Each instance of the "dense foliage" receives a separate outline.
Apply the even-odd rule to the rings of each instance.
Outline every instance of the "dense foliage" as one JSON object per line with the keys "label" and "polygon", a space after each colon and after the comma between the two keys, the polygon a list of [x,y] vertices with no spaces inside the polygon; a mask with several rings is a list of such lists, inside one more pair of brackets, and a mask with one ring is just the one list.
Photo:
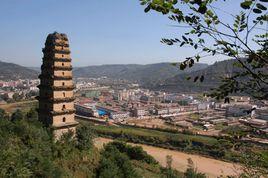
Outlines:
{"label": "dense foliage", "polygon": [[122,178],[141,177],[135,170],[133,164],[131,164],[130,159],[127,154],[125,154],[118,149],[118,147],[117,147],[112,144],[108,144],[102,153],[102,158],[100,162],[99,173],[98,171],[98,176],[102,178],[110,178],[115,177]]}
{"label": "dense foliage", "polygon": [[[65,176],[74,177],[80,177],[93,176],[98,159],[98,152],[92,148],[92,136],[88,138],[91,140],[80,138],[85,138],[90,135],[91,130],[86,127],[82,126],[77,129],[79,136],[78,140],[72,139],[73,135],[72,133],[67,134],[60,140],[56,142],[55,141],[49,129],[43,128],[41,124],[37,120],[37,115],[34,109],[28,112],[26,116],[19,110],[15,111],[9,119],[1,110],[0,127],[0,169],[0,177],[67,177]],[[83,145],[88,142],[88,147]]]}
{"label": "dense foliage", "polygon": [[17,109],[10,117],[4,111],[0,109],[0,172],[0,177],[71,177],[83,177],[118,178],[157,177],[161,178],[170,177],[179,177],[186,178],[190,177],[171,168],[165,168],[160,166],[156,160],[145,152],[141,147],[135,146],[131,146],[121,142],[114,142],[107,144],[100,153],[93,145],[94,129],[89,125],[85,125],[81,124],[77,129],[76,136],[71,132],[67,133],[58,141],[54,140],[53,134],[49,128],[44,128],[41,123],[37,120],[37,114],[35,109],[31,109],[26,114]]}
{"label": "dense foliage", "polygon": [[[148,177],[171,178],[203,178],[207,177],[203,174],[199,173],[194,169],[193,165],[189,165],[189,167],[185,173],[181,173],[172,169],[171,166],[164,167],[160,167],[156,160],[149,155],[139,146],[132,146],[125,144],[127,143],[115,141],[107,144],[101,154],[102,155],[98,171],[98,177],[105,178],[135,178]],[[172,164],[172,161],[169,163]]]}

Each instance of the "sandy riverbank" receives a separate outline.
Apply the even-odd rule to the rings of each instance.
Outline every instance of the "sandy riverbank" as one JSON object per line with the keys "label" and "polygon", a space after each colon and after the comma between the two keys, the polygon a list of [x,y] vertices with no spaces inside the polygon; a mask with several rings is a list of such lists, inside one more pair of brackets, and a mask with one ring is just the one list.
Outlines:
{"label": "sandy riverbank", "polygon": [[[236,175],[239,170],[239,165],[237,165],[230,163],[205,157],[202,156],[189,154],[177,151],[151,146],[139,144],[132,144],[142,146],[145,151],[149,154],[153,156],[162,166],[166,166],[166,157],[167,155],[171,155],[173,159],[173,163],[172,164],[173,168],[174,168],[180,171],[185,171],[187,168],[188,162],[188,158],[191,158],[197,168],[198,171],[204,173],[211,178],[217,177],[221,175],[223,176],[232,175]],[[96,147],[101,149],[103,146],[105,144],[112,141],[111,139],[103,138],[96,138],[94,142]]]}

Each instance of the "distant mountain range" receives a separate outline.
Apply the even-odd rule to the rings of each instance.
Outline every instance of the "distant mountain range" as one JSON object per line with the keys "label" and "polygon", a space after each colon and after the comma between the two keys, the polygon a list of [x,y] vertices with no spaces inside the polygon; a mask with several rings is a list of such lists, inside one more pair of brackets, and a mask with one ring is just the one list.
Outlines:
{"label": "distant mountain range", "polygon": [[110,65],[92,66],[76,68],[74,70],[74,76],[77,77],[100,77],[105,76],[109,78],[122,79],[124,79],[141,84],[143,86],[147,86],[154,85],[157,83],[162,82],[170,78],[183,73],[187,73],[207,68],[209,66],[206,64],[197,64],[193,67],[184,71],[179,70],[178,68],[170,64],[172,63],[158,63],[154,64],[140,65],[135,64],[121,65]]}
{"label": "distant mountain range", "polygon": [[1,61],[0,62],[0,80],[9,80],[26,79],[37,79],[38,73],[38,72],[33,70],[26,67],[21,66],[13,63],[9,63]]}
{"label": "distant mountain range", "polygon": [[[161,63],[142,65],[135,64],[131,64],[103,65],[97,66],[79,67],[73,69],[74,77],[90,78],[94,78],[106,76],[106,77],[116,79],[123,79],[139,83],[141,86],[152,89],[176,92],[191,92],[206,91],[216,86],[220,83],[220,78],[224,76],[230,75],[236,70],[233,65],[234,60],[225,60],[227,61],[216,62],[212,65],[210,65],[199,63],[195,64],[192,68],[188,68],[182,72],[179,68],[168,63]],[[33,67],[29,68],[10,63],[2,62],[0,60],[0,80],[20,79],[31,78],[29,79],[37,78],[38,74],[41,70],[37,67]],[[196,76],[200,76],[205,75],[205,79],[203,83],[198,82],[194,83],[193,80],[186,80],[186,78],[190,76],[193,78]]]}

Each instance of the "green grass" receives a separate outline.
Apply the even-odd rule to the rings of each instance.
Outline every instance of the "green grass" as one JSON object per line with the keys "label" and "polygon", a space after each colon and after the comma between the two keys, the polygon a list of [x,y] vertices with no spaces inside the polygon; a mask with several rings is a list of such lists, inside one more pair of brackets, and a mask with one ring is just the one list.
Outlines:
{"label": "green grass", "polygon": [[216,124],[215,127],[216,130],[222,130],[227,128],[229,127],[221,123],[220,124]]}
{"label": "green grass", "polygon": [[[131,161],[134,166],[134,167],[138,174],[145,178],[163,178],[168,177],[164,170],[166,168],[164,168],[159,165],[152,165],[145,163],[141,161],[137,161],[133,160]],[[184,173],[176,171],[176,173],[174,173],[176,177],[180,178],[185,177],[184,174]]]}
{"label": "green grass", "polygon": [[198,142],[201,142],[206,145],[213,145],[218,143],[217,139],[210,137],[195,135],[190,135],[179,133],[172,133],[154,130],[150,130],[141,128],[123,127],[109,126],[110,127],[99,125],[94,126],[94,127],[98,133],[107,134],[125,134],[134,135],[138,137],[145,137],[158,138],[159,140],[166,141],[167,139],[174,140],[186,140]]}
{"label": "green grass", "polygon": [[159,165],[155,166],[150,165],[146,163],[139,161],[134,160],[132,161],[131,161],[139,175],[141,175],[145,178],[159,178],[163,177],[162,173],[161,172],[160,167]]}

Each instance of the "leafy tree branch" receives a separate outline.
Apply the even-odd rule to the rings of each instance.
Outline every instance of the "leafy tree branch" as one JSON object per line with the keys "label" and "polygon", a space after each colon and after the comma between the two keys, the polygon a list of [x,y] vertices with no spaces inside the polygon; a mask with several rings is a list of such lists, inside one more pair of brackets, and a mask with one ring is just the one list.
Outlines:
{"label": "leafy tree branch", "polygon": [[[268,35],[268,17],[267,6],[268,0],[241,0],[240,5],[237,9],[237,14],[228,13],[228,9],[224,9],[225,5],[232,1],[216,0],[140,0],[141,4],[145,6],[145,12],[152,10],[156,11],[168,16],[169,19],[176,23],[175,27],[187,29],[186,31],[180,38],[166,39],[165,38],[160,41],[168,45],[173,45],[177,44],[181,47],[191,47],[195,51],[199,49],[203,52],[197,52],[195,56],[188,57],[178,66],[182,70],[188,67],[192,67],[197,62],[208,56],[222,55],[235,60],[236,69],[231,76],[227,75],[222,78],[222,85],[217,88],[213,89],[210,95],[219,99],[224,98],[233,93],[239,92],[248,93],[253,97],[259,99],[268,99],[268,58],[267,49],[268,43],[267,39]],[[204,82],[204,76],[196,76],[193,80],[196,81]],[[225,4],[219,8],[216,3]],[[205,53],[208,55],[200,55]],[[225,15],[229,17],[224,18]],[[228,18],[233,20],[228,20]]]}

